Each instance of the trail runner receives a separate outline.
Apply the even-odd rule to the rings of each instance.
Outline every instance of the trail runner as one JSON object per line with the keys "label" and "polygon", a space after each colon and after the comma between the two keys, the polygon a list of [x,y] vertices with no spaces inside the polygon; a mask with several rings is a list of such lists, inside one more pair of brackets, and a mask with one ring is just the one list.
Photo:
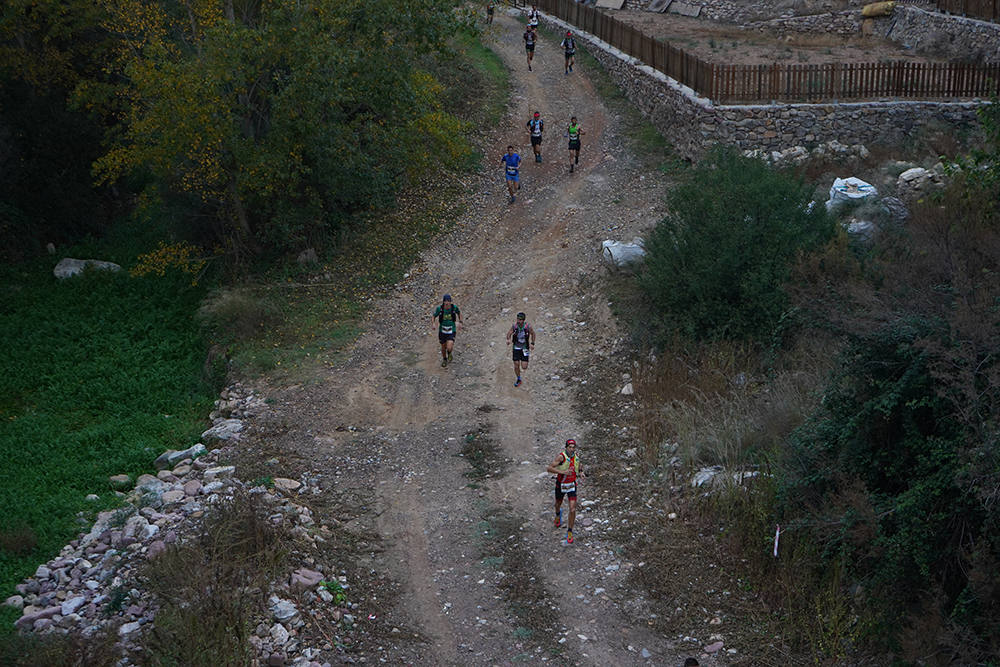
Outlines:
{"label": "trail runner", "polygon": [[526,321],[526,314],[521,312],[516,315],[516,321],[508,331],[506,335],[506,344],[510,346],[513,342],[513,365],[516,378],[514,386],[518,388],[522,383],[521,370],[526,371],[530,358],[530,352],[535,348],[535,331]]}
{"label": "trail runner", "polygon": [[436,319],[438,323],[437,330],[441,349],[442,361],[441,366],[445,368],[452,359],[454,343],[457,329],[464,324],[460,310],[457,305],[453,304],[451,294],[445,294],[441,304],[436,308],[432,317],[432,327]]}

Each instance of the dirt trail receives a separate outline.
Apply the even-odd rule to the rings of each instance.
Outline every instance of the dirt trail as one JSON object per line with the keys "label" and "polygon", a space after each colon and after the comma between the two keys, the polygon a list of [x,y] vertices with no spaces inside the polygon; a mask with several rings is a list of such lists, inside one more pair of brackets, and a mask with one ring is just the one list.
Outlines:
{"label": "dirt trail", "polygon": [[[372,304],[369,325],[343,363],[315,382],[267,391],[288,426],[268,444],[280,457],[324,478],[324,493],[357,509],[356,529],[375,534],[383,550],[372,550],[368,563],[372,576],[388,576],[399,585],[395,603],[374,622],[385,626],[375,659],[394,663],[447,665],[529,663],[613,665],[679,663],[669,640],[649,632],[640,601],[620,584],[632,564],[623,562],[601,534],[609,519],[602,514],[601,495],[612,491],[582,484],[576,544],[565,545],[565,530],[552,527],[552,482],[544,470],[567,437],[581,438],[593,416],[574,410],[574,395],[589,377],[573,369],[619,363],[611,353],[618,335],[601,288],[600,240],[629,237],[659,217],[664,184],[641,178],[617,131],[618,120],[602,103],[582,66],[564,76],[562,55],[554,41],[541,39],[531,73],[526,70],[520,23],[501,13],[491,29],[497,51],[513,71],[514,99],[495,146],[455,232],[431,249],[393,297]],[[436,336],[431,333],[430,313],[447,291],[462,309],[466,327],[458,334],[453,364],[441,369]],[[538,343],[523,386],[517,388],[503,335],[521,309],[538,332]],[[524,156],[519,201],[509,206],[498,160],[509,142]],[[563,129],[575,114],[585,130],[579,168],[570,175]],[[539,110],[546,123],[543,164],[534,163],[524,126],[532,111]],[[579,443],[586,466],[610,465],[623,443]],[[482,478],[471,484],[467,446],[497,446],[495,455],[480,462]],[[608,386],[601,400],[620,401],[619,386]]]}

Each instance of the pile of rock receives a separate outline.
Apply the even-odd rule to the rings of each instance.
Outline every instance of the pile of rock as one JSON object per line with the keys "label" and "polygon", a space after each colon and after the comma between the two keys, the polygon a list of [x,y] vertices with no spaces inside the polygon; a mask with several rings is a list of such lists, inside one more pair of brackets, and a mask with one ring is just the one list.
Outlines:
{"label": "pile of rock", "polygon": [[743,152],[744,156],[762,159],[776,166],[797,166],[811,159],[831,157],[842,159],[852,159],[863,160],[870,155],[869,150],[862,144],[847,145],[835,140],[832,140],[815,146],[811,151],[800,145],[791,147],[781,151],[766,151],[758,149],[747,150]]}
{"label": "pile of rock", "polygon": [[945,166],[939,162],[930,169],[926,169],[922,167],[912,167],[900,173],[896,181],[896,188],[898,196],[904,200],[915,200],[931,191],[945,187]]}
{"label": "pile of rock", "polygon": [[[124,503],[120,509],[100,513],[90,530],[64,547],[56,558],[38,567],[34,575],[15,587],[18,592],[3,603],[22,612],[15,625],[21,632],[62,633],[77,632],[88,638],[101,631],[116,632],[121,655],[128,656],[141,645],[143,633],[153,622],[161,604],[150,592],[141,590],[139,571],[189,535],[196,535],[208,507],[233,498],[238,489],[260,497],[269,510],[268,519],[307,547],[325,541],[333,532],[326,526],[316,525],[311,510],[293,499],[313,489],[295,479],[277,478],[268,487],[261,485],[251,488],[237,478],[235,466],[218,464],[224,450],[207,448],[200,443],[181,451],[167,451],[156,459],[157,475],[141,474],[133,483],[127,475],[116,475],[108,479]],[[333,584],[324,583],[323,565],[304,555],[300,566],[282,580],[273,583],[268,609],[261,609],[256,633],[251,639],[260,664],[322,667],[317,659],[324,650],[334,650],[334,645],[305,646],[298,630],[307,622],[302,618],[323,616],[346,629],[353,625],[352,604],[326,590],[331,585],[338,591],[348,588],[345,577],[330,576]],[[212,414],[214,426],[202,435],[205,440],[237,441],[244,426],[242,419],[260,413],[266,406],[258,398],[231,388],[223,394]],[[126,656],[119,665],[132,664]]]}

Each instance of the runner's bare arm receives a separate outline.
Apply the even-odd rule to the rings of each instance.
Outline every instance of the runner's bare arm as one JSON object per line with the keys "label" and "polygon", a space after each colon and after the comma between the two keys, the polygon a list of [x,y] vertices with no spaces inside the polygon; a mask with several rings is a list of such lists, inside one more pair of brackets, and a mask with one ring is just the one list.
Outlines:
{"label": "runner's bare arm", "polygon": [[534,328],[529,326],[530,343],[530,347],[534,348],[535,344],[536,336]]}
{"label": "runner's bare arm", "polygon": [[563,455],[560,453],[547,468],[547,472],[551,474],[559,474],[558,466],[562,464],[564,460]]}

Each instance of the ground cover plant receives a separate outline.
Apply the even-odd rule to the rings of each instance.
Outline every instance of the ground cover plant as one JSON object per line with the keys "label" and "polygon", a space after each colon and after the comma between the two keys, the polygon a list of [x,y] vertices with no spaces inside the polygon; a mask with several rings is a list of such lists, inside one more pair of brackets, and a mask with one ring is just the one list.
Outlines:
{"label": "ground cover plant", "polygon": [[[126,273],[93,272],[62,282],[52,277],[50,260],[3,270],[0,324],[6,350],[0,361],[5,388],[0,406],[0,501],[0,588],[6,591],[51,556],[81,528],[75,513],[108,506],[115,500],[108,483],[108,475],[143,472],[161,450],[192,445],[200,433],[216,387],[202,373],[205,344],[191,316],[204,291],[191,285],[186,275],[131,277]],[[102,496],[96,504],[83,501],[90,492]]]}

